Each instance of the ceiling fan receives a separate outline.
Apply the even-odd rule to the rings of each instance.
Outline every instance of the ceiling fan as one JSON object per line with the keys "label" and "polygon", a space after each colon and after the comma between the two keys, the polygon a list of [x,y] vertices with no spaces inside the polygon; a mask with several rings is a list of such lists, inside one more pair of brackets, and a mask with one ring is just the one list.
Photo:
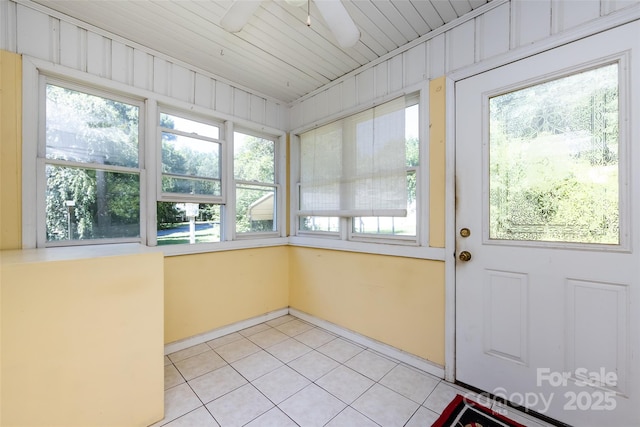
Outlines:
{"label": "ceiling fan", "polygon": [[[354,46],[360,38],[360,33],[353,20],[340,0],[314,0],[315,4],[327,25],[332,32],[341,48],[348,48]],[[227,31],[235,33],[240,31],[245,25],[258,8],[262,2],[268,0],[234,0],[233,2],[220,21],[220,25]],[[310,0],[283,0],[287,3],[294,6],[309,5]],[[306,25],[310,25],[310,20],[308,17]]]}

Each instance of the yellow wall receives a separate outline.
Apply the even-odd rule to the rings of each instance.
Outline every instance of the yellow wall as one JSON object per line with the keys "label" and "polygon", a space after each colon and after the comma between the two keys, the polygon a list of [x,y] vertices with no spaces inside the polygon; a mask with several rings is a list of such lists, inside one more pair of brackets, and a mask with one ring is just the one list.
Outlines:
{"label": "yellow wall", "polygon": [[46,256],[46,251],[5,251],[1,253],[0,276],[2,343],[0,422],[1,426],[59,426],[63,427],[126,426],[147,426],[163,417],[164,392],[163,329],[163,256],[159,253],[54,261],[33,261],[26,258]]}
{"label": "yellow wall", "polygon": [[444,365],[444,264],[440,262],[407,258],[304,248],[290,248],[291,253],[290,302],[291,307],[346,328],[441,365]]}
{"label": "yellow wall", "polygon": [[0,249],[18,249],[22,247],[21,238],[21,152],[22,148],[21,137],[21,108],[22,79],[21,56],[9,52],[0,50]]}
{"label": "yellow wall", "polygon": [[229,251],[170,257],[165,258],[165,342],[169,343],[276,310],[289,307],[288,246]]}
{"label": "yellow wall", "polygon": [[[444,262],[366,254],[302,248],[291,248],[290,306],[299,310],[357,332],[441,365],[444,365],[444,329],[445,285]],[[445,233],[445,77],[430,81],[429,183],[430,187],[429,214],[430,247],[444,247]]]}
{"label": "yellow wall", "polygon": [[446,76],[430,81],[429,92],[429,142],[429,174],[430,178],[429,207],[429,227],[430,231],[429,246],[443,248],[445,244],[445,185],[445,139],[446,135],[445,131],[446,123],[445,119],[446,109],[445,98]]}

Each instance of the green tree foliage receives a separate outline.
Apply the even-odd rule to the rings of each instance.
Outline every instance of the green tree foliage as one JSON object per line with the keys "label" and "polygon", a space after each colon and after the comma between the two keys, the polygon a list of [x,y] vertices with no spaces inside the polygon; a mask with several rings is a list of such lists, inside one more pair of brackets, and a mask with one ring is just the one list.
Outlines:
{"label": "green tree foliage", "polygon": [[[47,240],[112,238],[117,237],[134,237],[139,235],[140,190],[139,177],[136,173],[109,172],[101,169],[101,165],[113,165],[136,168],[138,164],[138,108],[124,103],[48,84],[46,91],[46,158],[55,160],[85,163],[87,167],[52,165],[46,167],[47,185],[46,208]],[[70,201],[76,206],[66,206]]]}
{"label": "green tree foliage", "polygon": [[[257,183],[275,183],[275,143],[270,140],[248,136],[243,139],[236,138],[237,142],[234,155],[234,175],[237,180],[248,181]],[[249,207],[257,201],[261,200],[268,204],[267,198],[272,197],[271,201],[275,200],[275,190],[271,187],[248,184],[238,185],[236,193],[236,231],[240,233],[249,232],[272,231],[274,227],[274,218],[257,220],[250,217]]]}
{"label": "green tree foliage", "polygon": [[491,115],[490,132],[490,237],[498,239],[535,240],[614,244],[619,242],[618,139],[618,112],[617,65],[612,65],[492,98],[490,104]]}

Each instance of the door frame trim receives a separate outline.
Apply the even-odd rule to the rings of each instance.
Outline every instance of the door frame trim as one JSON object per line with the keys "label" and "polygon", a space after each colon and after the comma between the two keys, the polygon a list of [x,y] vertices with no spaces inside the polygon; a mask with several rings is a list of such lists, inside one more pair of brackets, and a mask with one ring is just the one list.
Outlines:
{"label": "door frame trim", "polygon": [[448,73],[446,77],[445,148],[446,157],[445,182],[445,218],[449,219],[445,224],[445,358],[444,380],[454,383],[456,379],[456,350],[455,346],[456,334],[456,279],[455,270],[456,266],[455,257],[456,227],[455,220],[456,216],[455,155],[456,140],[455,103],[455,86],[458,81],[544,52],[640,19],[640,4],[627,9],[622,10],[589,23],[520,48],[515,49],[506,53]]}

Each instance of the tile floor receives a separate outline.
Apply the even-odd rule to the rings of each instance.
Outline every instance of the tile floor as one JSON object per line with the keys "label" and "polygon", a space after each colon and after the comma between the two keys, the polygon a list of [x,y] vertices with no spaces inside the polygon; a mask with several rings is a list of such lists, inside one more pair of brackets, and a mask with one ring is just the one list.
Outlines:
{"label": "tile floor", "polygon": [[[287,315],[165,356],[165,418],[152,426],[182,427],[273,426],[278,427],[301,426],[355,427],[364,426],[430,426],[456,393],[467,394],[466,390],[345,339],[290,315]],[[527,426],[539,427],[544,424],[525,418],[517,413],[512,416]]]}

